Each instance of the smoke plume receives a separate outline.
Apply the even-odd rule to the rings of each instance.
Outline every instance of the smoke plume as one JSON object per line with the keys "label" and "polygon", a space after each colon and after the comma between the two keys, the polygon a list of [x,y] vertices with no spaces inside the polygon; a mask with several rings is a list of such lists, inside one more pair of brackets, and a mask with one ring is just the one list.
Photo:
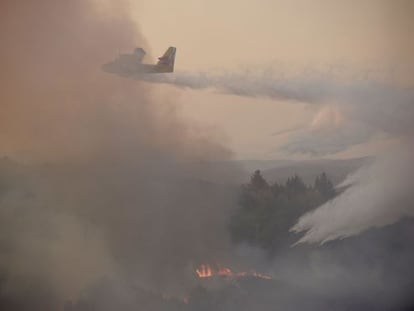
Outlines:
{"label": "smoke plume", "polygon": [[123,1],[112,2],[43,0],[37,1],[5,1],[0,3],[0,29],[2,40],[0,48],[1,77],[0,92],[0,152],[4,158],[1,163],[0,216],[0,307],[6,309],[57,310],[68,300],[76,300],[84,291],[104,278],[115,278],[164,293],[178,295],[186,290],[195,280],[193,267],[210,256],[223,257],[228,247],[224,232],[225,220],[233,200],[227,185],[236,169],[216,171],[207,164],[213,160],[229,159],[232,155],[221,143],[210,139],[208,133],[196,131],[181,119],[172,98],[156,99],[150,86],[108,75],[100,70],[102,64],[112,57],[118,46],[145,46],[145,42],[128,13],[128,3]]}

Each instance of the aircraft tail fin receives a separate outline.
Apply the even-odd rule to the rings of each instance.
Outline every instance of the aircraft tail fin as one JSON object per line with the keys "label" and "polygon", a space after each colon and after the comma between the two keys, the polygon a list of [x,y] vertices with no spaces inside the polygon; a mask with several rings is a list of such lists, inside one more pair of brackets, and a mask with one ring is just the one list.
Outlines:
{"label": "aircraft tail fin", "polygon": [[174,68],[175,56],[176,52],[176,48],[174,47],[169,47],[163,55],[164,56],[159,57],[158,59],[157,66],[162,67],[164,68],[165,72],[173,72]]}

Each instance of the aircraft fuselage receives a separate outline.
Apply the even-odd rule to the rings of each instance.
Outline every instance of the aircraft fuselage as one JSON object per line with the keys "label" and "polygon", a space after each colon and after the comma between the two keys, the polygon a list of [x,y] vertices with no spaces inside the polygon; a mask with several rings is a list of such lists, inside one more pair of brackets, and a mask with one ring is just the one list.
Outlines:
{"label": "aircraft fuselage", "polygon": [[174,64],[176,49],[175,47],[170,47],[159,59],[158,64],[145,64],[141,63],[143,56],[146,52],[141,49],[136,49],[137,52],[130,54],[121,54],[113,61],[103,65],[102,69],[106,72],[123,76],[128,76],[140,74],[168,73],[174,72]]}

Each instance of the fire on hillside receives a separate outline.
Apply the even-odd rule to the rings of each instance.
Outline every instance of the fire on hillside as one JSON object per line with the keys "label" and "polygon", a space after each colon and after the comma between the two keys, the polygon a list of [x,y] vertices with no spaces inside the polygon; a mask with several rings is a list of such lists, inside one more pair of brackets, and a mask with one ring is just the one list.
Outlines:
{"label": "fire on hillside", "polygon": [[252,277],[266,279],[273,279],[270,276],[253,271],[247,272],[236,272],[227,267],[224,267],[218,264],[215,265],[201,264],[195,271],[199,279],[200,278],[208,278],[216,276],[234,278]]}

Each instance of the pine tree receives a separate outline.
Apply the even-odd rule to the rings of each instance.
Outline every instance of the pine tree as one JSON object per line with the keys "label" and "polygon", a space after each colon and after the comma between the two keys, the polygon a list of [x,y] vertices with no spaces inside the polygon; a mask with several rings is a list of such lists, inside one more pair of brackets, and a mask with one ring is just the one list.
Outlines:
{"label": "pine tree", "polygon": [[333,184],[329,179],[324,171],[322,174],[316,177],[314,186],[317,191],[321,194],[324,199],[328,200],[333,198],[336,194]]}
{"label": "pine tree", "polygon": [[295,176],[288,178],[288,179],[286,183],[286,187],[289,190],[294,193],[302,193],[306,192],[306,186],[302,179],[297,175],[293,175]]}
{"label": "pine tree", "polygon": [[254,189],[255,190],[264,190],[269,188],[269,186],[267,182],[261,174],[261,172],[260,170],[256,170],[250,179],[250,187]]}

